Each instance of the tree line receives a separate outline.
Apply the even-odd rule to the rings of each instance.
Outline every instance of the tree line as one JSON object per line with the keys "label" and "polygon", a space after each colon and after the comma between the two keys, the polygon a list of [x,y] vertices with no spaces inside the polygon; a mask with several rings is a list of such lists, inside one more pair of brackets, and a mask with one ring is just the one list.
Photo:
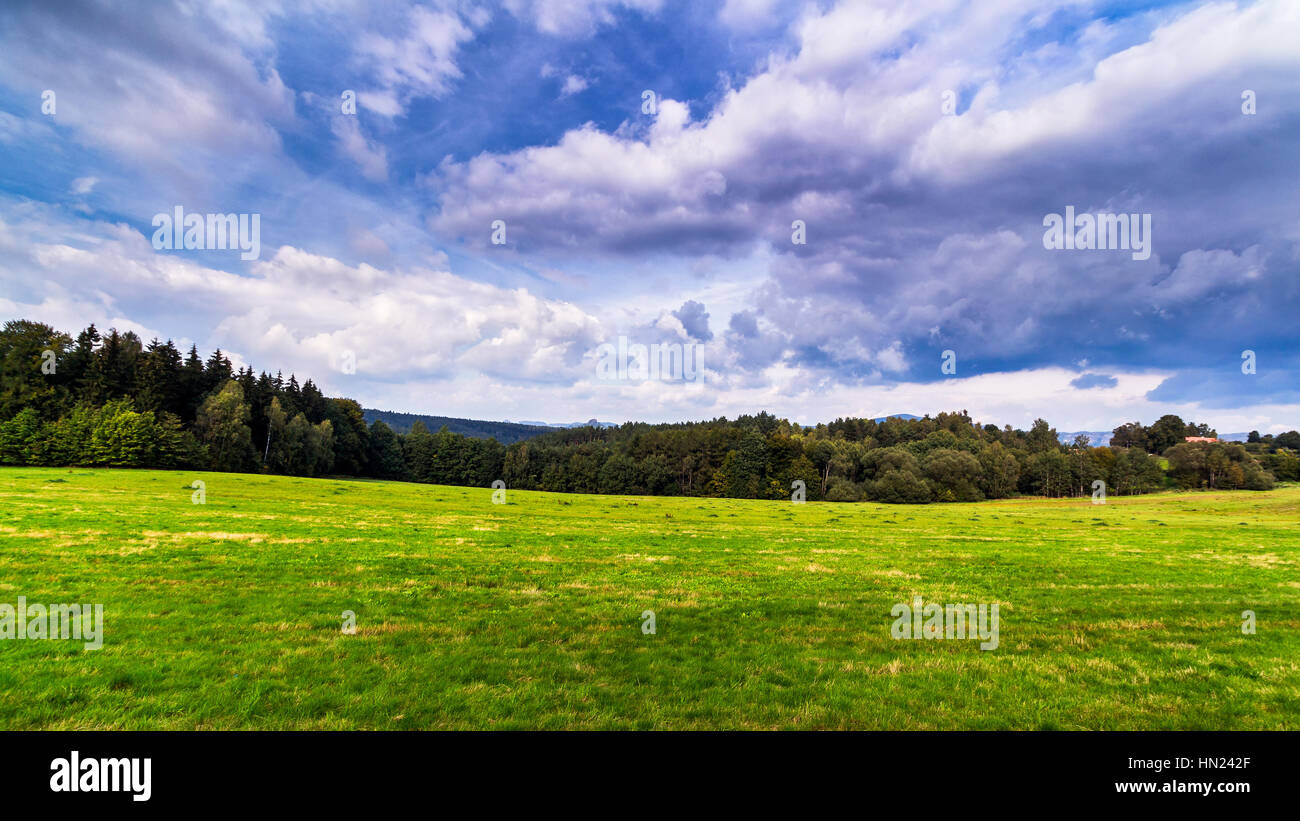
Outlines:
{"label": "tree line", "polygon": [[1085,436],[1063,445],[1049,423],[1038,418],[1028,431],[973,422],[965,410],[916,419],[842,419],[808,428],[765,413],[679,424],[628,423],[617,427],[560,429],[505,446],[494,439],[472,438],[417,422],[402,435],[379,419],[367,426],[357,401],[324,396],[312,381],[235,367],[219,349],[202,359],[194,345],[183,355],[170,340],[145,343],[131,331],[101,333],[92,325],[73,338],[42,323],[13,319],[0,330],[0,464],[179,468],[314,476],[337,475],[485,487],[500,478],[511,488],[567,492],[789,499],[798,487],[808,500],[920,503],[1003,498],[1023,494],[1054,497],[1089,495],[1099,479],[1113,495],[1141,494],[1165,488],[1268,489],[1276,481],[1300,481],[1300,432],[1262,437],[1253,432],[1249,443],[1188,443],[1187,436],[1214,436],[1214,430],[1167,415],[1148,427],[1136,422],[1119,426],[1109,447],[1091,447]]}

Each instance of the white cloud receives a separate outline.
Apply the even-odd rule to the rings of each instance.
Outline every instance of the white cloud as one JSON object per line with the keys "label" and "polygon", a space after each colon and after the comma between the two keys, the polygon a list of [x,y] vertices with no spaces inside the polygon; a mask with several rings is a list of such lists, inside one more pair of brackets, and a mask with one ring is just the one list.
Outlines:
{"label": "white cloud", "polygon": [[[513,247],[472,261],[505,284],[539,271],[529,290],[485,284],[451,271],[412,218],[427,196],[372,201],[292,164],[281,149],[279,132],[298,126],[270,37],[279,6],[192,7],[165,23],[145,15],[129,39],[83,24],[56,27],[28,8],[11,14],[0,32],[0,72],[16,94],[38,95],[48,76],[61,76],[58,117],[24,120],[0,111],[0,144],[73,135],[73,139],[145,167],[134,190],[109,170],[70,181],[73,193],[132,194],[145,203],[107,211],[140,217],[172,203],[259,197],[250,180],[277,191],[264,217],[269,257],[242,276],[222,270],[229,258],[157,254],[129,227],[30,216],[13,205],[0,223],[0,308],[75,328],[92,319],[125,327],[215,329],[208,340],[262,367],[290,369],[394,407],[492,417],[696,418],[768,409],[818,418],[965,407],[1001,424],[1029,407],[1063,427],[1092,428],[1167,411],[1142,398],[1156,375],[1102,365],[1118,384],[1082,392],[1067,387],[1078,372],[1024,367],[1024,361],[1105,361],[1117,340],[1180,345],[1147,320],[1165,310],[1184,328],[1230,301],[1219,295],[1257,289],[1266,310],[1293,304],[1294,284],[1280,288],[1268,265],[1297,251],[1294,221],[1285,219],[1295,176],[1269,152],[1207,165],[1197,152],[1282,142],[1300,90],[1299,7],[1279,0],[1160,9],[1091,24],[1075,38],[1018,49],[1056,33],[1055,21],[1088,13],[1074,0],[883,2],[810,5],[749,78],[703,103],[661,99],[654,117],[635,116],[610,133],[587,123],[544,145],[446,160],[427,179],[441,195],[429,224],[440,238],[484,242],[491,219],[507,220]],[[381,117],[339,118],[337,92],[301,95],[329,106],[334,144],[371,182],[388,180],[391,137],[413,98],[446,96],[457,88],[463,49],[487,22],[485,8],[447,2],[389,20],[352,42],[361,110]],[[666,314],[689,296],[714,317],[707,386],[594,386],[585,356],[626,326],[680,336],[682,322]],[[1157,216],[1158,253],[1140,270],[1103,255],[1045,257],[1037,244],[1039,198],[1090,196],[1078,206],[1148,209],[1164,191],[1176,196]],[[582,37],[628,13],[658,13],[659,0],[508,0],[509,10],[545,35]],[[999,357],[1014,370],[923,385],[864,386],[932,360],[958,337],[962,362]],[[718,19],[736,30],[765,26],[763,16],[789,10],[772,0],[726,0]],[[1237,93],[1245,78],[1262,93],[1258,119],[1237,114]],[[561,97],[583,92],[587,79],[546,62],[540,76],[562,78]],[[1214,173],[1271,173],[1273,188],[1237,188]],[[358,353],[359,374],[349,381],[330,370],[341,346]],[[939,94],[960,89],[961,116],[940,117]],[[794,217],[808,221],[809,246],[788,243]],[[1223,430],[1259,426],[1231,421],[1249,409],[1209,419]],[[1292,245],[1271,244],[1252,231],[1273,231]],[[1207,200],[1206,191],[1234,192],[1235,200]]]}
{"label": "white cloud", "polygon": [[769,23],[776,4],[776,0],[725,0],[722,7],[719,11],[718,18],[722,24],[736,29],[747,30]]}
{"label": "white cloud", "polygon": [[[1208,124],[1229,115],[1239,123],[1237,88],[1222,102],[1195,90],[1214,80],[1271,76],[1278,66],[1300,67],[1300,52],[1294,46],[1300,31],[1300,5],[1284,0],[1264,0],[1247,6],[1217,2],[1193,10],[1157,28],[1146,41],[1099,60],[1086,80],[1047,90],[1015,107],[972,106],[969,116],[942,118],[917,144],[909,163],[913,171],[953,178],[974,175],[1001,160],[1038,145],[1104,140],[1122,130],[1134,144],[1133,130],[1161,131],[1176,123],[1199,121]],[[1125,150],[1122,143],[1116,149],[1121,161]],[[1300,88],[1292,73],[1291,90]]]}
{"label": "white cloud", "polygon": [[53,132],[46,123],[26,120],[4,111],[0,111],[0,143],[9,144],[24,140],[49,139],[53,138]]}
{"label": "white cloud", "polygon": [[159,317],[202,316],[198,327],[214,328],[206,345],[223,347],[259,367],[295,370],[329,384],[339,350],[355,351],[358,372],[373,380],[409,379],[416,382],[449,378],[468,372],[483,372],[510,381],[563,382],[575,378],[582,355],[604,336],[598,321],[573,304],[539,297],[524,289],[507,289],[466,279],[444,270],[419,268],[396,270],[349,264],[284,245],[269,259],[253,264],[250,277],[228,273],[186,256],[155,252],[145,236],[123,225],[81,223],[76,244],[42,242],[27,222],[0,222],[0,248],[17,252],[0,274],[0,292],[18,292],[23,281],[49,295],[44,301],[8,300],[5,307],[18,315],[31,308],[79,327],[94,317],[110,317],[121,325],[143,305],[166,306]]}
{"label": "white cloud", "polygon": [[575,75],[568,75],[565,80],[561,89],[560,96],[562,98],[577,94],[585,90],[588,86],[588,81],[582,77]]}
{"label": "white cloud", "polygon": [[340,150],[359,165],[362,175],[372,181],[384,181],[388,176],[387,152],[383,147],[365,138],[361,131],[357,116],[339,115],[332,118],[331,129],[339,141]]}
{"label": "white cloud", "polygon": [[473,37],[473,31],[456,12],[445,10],[434,10],[417,6],[412,9],[403,29],[405,37],[390,37],[374,32],[367,32],[360,38],[357,48],[357,61],[373,73],[379,86],[378,90],[369,90],[360,95],[363,104],[379,113],[392,116],[405,110],[405,105],[411,98],[424,96],[441,97],[450,91],[452,81],[462,76],[455,60],[461,45]]}
{"label": "white cloud", "polygon": [[623,10],[634,10],[647,14],[657,13],[663,7],[663,0],[505,0],[504,5],[515,16],[529,21],[540,31],[547,34],[569,37],[588,35],[600,26],[612,24],[615,19],[615,12]]}
{"label": "white cloud", "polygon": [[[199,9],[177,19],[167,14],[136,15],[130,27],[105,25],[98,14],[56,16],[56,7],[39,5],[10,13],[0,31],[0,74],[9,88],[38,97],[45,88],[55,92],[57,107],[51,123],[71,130],[81,144],[105,149],[134,164],[183,179],[195,175],[195,155],[227,157],[275,152],[280,144],[275,126],[293,122],[293,95],[269,59],[245,50],[251,42],[263,43],[253,14],[240,12],[245,6],[228,4],[238,19],[226,18],[229,26],[219,25]],[[165,68],[139,55],[152,52],[169,59]]]}
{"label": "white cloud", "polygon": [[[1096,365],[1116,378],[1115,386],[1080,391],[1069,385],[1080,373],[1070,368],[1040,368],[939,379],[931,382],[863,385],[817,370],[781,361],[756,373],[736,367],[737,352],[760,342],[751,336],[726,341],[721,333],[705,346],[706,381],[698,384],[599,384],[591,355],[601,342],[618,337],[617,328],[570,303],[473,281],[436,268],[392,269],[353,265],[285,245],[243,277],[183,256],[154,252],[145,236],[125,226],[76,220],[54,232],[69,239],[51,243],[41,239],[53,224],[24,206],[12,206],[0,223],[0,251],[7,261],[0,274],[0,314],[37,319],[74,333],[89,322],[162,339],[196,327],[213,329],[196,340],[204,351],[219,346],[240,362],[312,378],[328,392],[353,396],[369,406],[473,417],[668,421],[750,413],[759,407],[806,424],[846,416],[966,409],[979,421],[1025,427],[1040,414],[1061,430],[1107,429],[1127,419],[1153,419],[1170,411],[1230,431],[1268,428],[1268,420],[1300,417],[1300,406],[1264,403],[1224,410],[1193,403],[1152,402],[1146,398],[1170,373]],[[897,341],[869,355],[886,372],[905,367],[904,347]],[[662,311],[642,329],[682,338],[681,321]],[[345,376],[337,370],[343,351],[355,353],[357,374]]]}

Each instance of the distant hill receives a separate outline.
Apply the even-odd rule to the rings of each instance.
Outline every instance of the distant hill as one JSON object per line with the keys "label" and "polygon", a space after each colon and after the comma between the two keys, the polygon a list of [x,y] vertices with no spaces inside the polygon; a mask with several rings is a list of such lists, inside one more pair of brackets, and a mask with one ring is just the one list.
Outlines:
{"label": "distant hill", "polygon": [[[1058,432],[1058,438],[1064,444],[1071,444],[1076,436],[1085,435],[1090,437],[1090,447],[1101,447],[1108,446],[1113,435],[1113,431],[1079,431],[1077,432]],[[1245,442],[1248,437],[1248,433],[1230,433],[1226,434],[1219,434],[1218,438],[1223,441],[1236,442]]]}
{"label": "distant hill", "polygon": [[1072,444],[1076,437],[1082,435],[1089,437],[1089,445],[1092,447],[1103,447],[1108,445],[1113,435],[1113,431],[1089,431],[1059,432],[1057,434],[1061,444]]}
{"label": "distant hill", "polygon": [[506,445],[552,431],[554,427],[535,424],[488,421],[378,410],[365,408],[362,412],[366,423],[371,424],[378,419],[400,434],[408,433],[416,421],[422,421],[430,433],[435,433],[445,425],[449,431],[469,437],[482,439],[493,438]]}
{"label": "distant hill", "polygon": [[607,428],[618,427],[618,423],[606,422],[601,422],[595,419],[592,419],[585,422],[561,423],[549,423],[540,421],[523,420],[517,424],[533,426],[540,426],[553,429],[568,429],[586,427]]}
{"label": "distant hill", "polygon": [[909,414],[892,414],[887,416],[877,417],[871,420],[877,423],[881,423],[888,419],[916,420],[924,418],[920,416]]}

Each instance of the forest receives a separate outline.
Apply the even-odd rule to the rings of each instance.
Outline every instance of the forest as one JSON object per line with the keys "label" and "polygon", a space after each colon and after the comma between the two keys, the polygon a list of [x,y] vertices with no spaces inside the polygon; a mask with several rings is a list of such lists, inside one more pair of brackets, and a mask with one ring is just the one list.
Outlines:
{"label": "forest", "polygon": [[627,423],[616,427],[558,429],[507,445],[415,423],[402,435],[379,419],[367,426],[358,402],[324,395],[311,380],[235,367],[218,348],[204,359],[193,345],[184,355],[170,340],[144,342],[131,331],[84,329],[75,338],[38,321],[10,320],[0,332],[0,465],[150,467],[313,476],[346,476],[485,487],[503,479],[508,488],[559,492],[790,499],[798,487],[809,501],[956,502],[1029,495],[1055,497],[1094,495],[1094,481],[1103,481],[1108,494],[1131,495],[1171,488],[1267,490],[1278,481],[1300,481],[1300,431],[1272,436],[1251,432],[1248,443],[1186,442],[1186,437],[1215,437],[1212,428],[1168,414],[1148,426],[1133,421],[1117,427],[1109,447],[1091,447],[1085,436],[1063,445],[1048,422],[1038,418],[1028,431],[974,422],[964,409],[916,419],[844,418],[807,428],[767,413],[676,424]]}

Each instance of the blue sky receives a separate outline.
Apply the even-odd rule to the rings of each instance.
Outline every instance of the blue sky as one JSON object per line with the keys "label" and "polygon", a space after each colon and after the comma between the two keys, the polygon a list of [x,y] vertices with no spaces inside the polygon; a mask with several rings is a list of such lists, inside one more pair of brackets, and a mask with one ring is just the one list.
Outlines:
{"label": "blue sky", "polygon": [[[1062,429],[1103,429],[1172,411],[1227,431],[1294,429],[1300,422],[1296,318],[1300,288],[1300,6],[1292,2],[1157,3],[904,0],[841,2],[609,0],[407,3],[287,2],[158,3],[147,12],[110,3],[6,3],[0,22],[0,316],[34,318],[74,332],[90,322],[226,351],[260,369],[294,371],[370,407],[495,419],[674,421],[766,410],[801,421],[966,408],[979,420],[1024,426],[1041,414]],[[154,249],[152,219],[179,206],[188,212],[260,214],[261,255],[245,262],[236,251]],[[1152,215],[1151,258],[1114,250],[1062,251],[1043,248],[1043,217],[1066,210]],[[619,338],[703,346],[703,383],[598,381],[595,352]],[[489,241],[495,220],[507,225],[504,246]],[[805,223],[807,244],[791,242],[793,221]],[[956,353],[956,373],[941,372],[943,351]],[[1256,373],[1241,373],[1244,350],[1255,352]],[[347,90],[358,98],[355,115],[340,110]]]}

